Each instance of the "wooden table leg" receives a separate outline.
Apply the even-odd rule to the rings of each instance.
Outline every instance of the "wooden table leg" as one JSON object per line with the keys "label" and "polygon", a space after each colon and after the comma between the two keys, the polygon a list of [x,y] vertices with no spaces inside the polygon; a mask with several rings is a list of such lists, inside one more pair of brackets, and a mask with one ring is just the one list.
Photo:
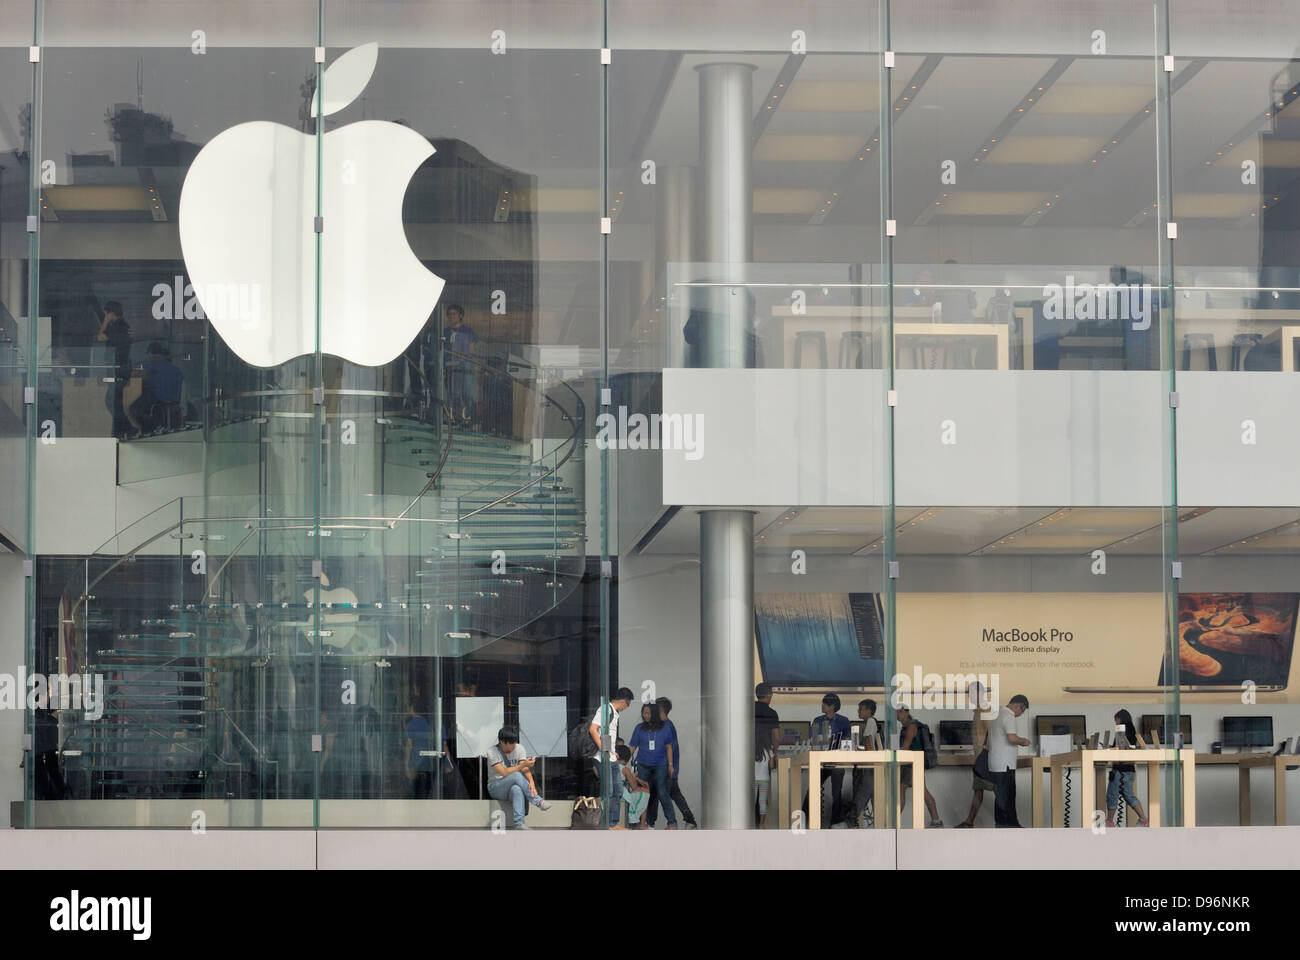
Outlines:
{"label": "wooden table leg", "polygon": [[888,807],[888,798],[886,792],[886,782],[887,768],[885,763],[874,763],[872,773],[874,779],[873,800],[873,815],[875,829],[885,829],[888,824],[888,818],[886,814]]}
{"label": "wooden table leg", "polygon": [[1037,829],[1044,826],[1042,795],[1042,769],[1031,765],[1031,778],[1032,826]]}
{"label": "wooden table leg", "polygon": [[1239,825],[1246,826],[1252,825],[1252,803],[1250,791],[1250,768],[1239,764],[1238,769],[1239,813]]}
{"label": "wooden table leg", "polygon": [[1058,828],[1065,826],[1063,782],[1063,767],[1055,765],[1050,765],[1049,770],[1051,801],[1051,825]]}
{"label": "wooden table leg", "polygon": [[[1107,809],[1107,776],[1099,775],[1095,776],[1094,791],[1094,811]],[[1136,773],[1133,780],[1136,793]],[[1085,826],[1091,827],[1091,823]]]}
{"label": "wooden table leg", "polygon": [[1147,765],[1147,813],[1149,826],[1153,828],[1161,827],[1161,803],[1158,779],[1161,775],[1159,761],[1149,761]]}
{"label": "wooden table leg", "polygon": [[809,802],[809,813],[807,826],[809,830],[819,830],[821,826],[821,779],[820,774],[821,762],[810,754],[808,770],[809,770],[809,786],[808,790]]}
{"label": "wooden table leg", "polygon": [[777,822],[780,829],[787,829],[790,824],[790,783],[791,761],[789,757],[778,757],[777,762],[776,776],[777,780],[776,785]]}
{"label": "wooden table leg", "polygon": [[1094,763],[1085,751],[1081,763],[1080,816],[1082,829],[1091,829],[1095,810],[1095,802],[1096,772]]}
{"label": "wooden table leg", "polygon": [[1279,826],[1287,824],[1286,769],[1287,757],[1283,755],[1275,758],[1274,767],[1274,823]]}
{"label": "wooden table leg", "polygon": [[924,800],[925,795],[924,776],[924,767],[923,763],[912,762],[913,778],[913,829],[925,829],[925,816],[926,810]]}
{"label": "wooden table leg", "polygon": [[1032,822],[1037,827],[1043,826],[1043,770],[1031,764],[1030,769],[1030,803],[1035,805],[1031,808]]}

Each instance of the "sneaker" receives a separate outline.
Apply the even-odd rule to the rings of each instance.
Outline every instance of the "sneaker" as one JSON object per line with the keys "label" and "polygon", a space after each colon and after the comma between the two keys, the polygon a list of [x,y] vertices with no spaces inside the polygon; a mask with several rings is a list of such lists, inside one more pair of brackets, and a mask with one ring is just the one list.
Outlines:
{"label": "sneaker", "polygon": [[974,824],[967,822],[962,822],[955,826],[958,828],[973,828]]}
{"label": "sneaker", "polygon": [[530,831],[533,829],[525,824],[521,824],[513,828],[513,829],[517,831]]}
{"label": "sneaker", "polygon": [[543,811],[551,809],[552,805],[550,802],[546,801],[539,795],[535,795],[530,801],[534,806]]}
{"label": "sneaker", "polygon": [[1139,819],[1136,824],[1136,826],[1141,827],[1148,827],[1150,822],[1146,819]]}
{"label": "sneaker", "polygon": [[928,824],[928,828],[944,828],[944,823],[940,820],[931,820]]}
{"label": "sneaker", "polygon": [[686,820],[685,829],[691,830],[698,829],[698,825],[696,821],[692,820],[687,822]]}

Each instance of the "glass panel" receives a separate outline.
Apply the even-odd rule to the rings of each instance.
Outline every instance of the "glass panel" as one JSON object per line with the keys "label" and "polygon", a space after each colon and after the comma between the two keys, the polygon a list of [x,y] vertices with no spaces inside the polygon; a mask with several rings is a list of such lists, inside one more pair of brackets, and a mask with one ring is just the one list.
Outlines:
{"label": "glass panel", "polygon": [[[328,727],[320,812],[322,826],[514,827],[510,788],[484,758],[504,724],[519,728],[534,787],[557,804],[549,813],[529,807],[529,825],[567,825],[571,799],[581,791],[568,762],[565,732],[594,710],[600,662],[585,633],[599,623],[587,610],[587,527],[583,433],[594,388],[584,378],[598,363],[599,309],[600,3],[489,2],[453,12],[446,3],[360,3],[331,0],[323,5],[327,62],[378,55],[369,82],[344,91],[356,98],[326,119],[324,191],[327,211],[356,197],[380,206],[391,198],[402,221],[364,238],[326,230],[323,241],[326,285],[334,252],[345,246],[344,270],[356,277],[356,260],[368,245],[391,245],[402,267],[372,281],[364,293],[379,307],[365,337],[400,355],[386,366],[367,367],[356,358],[326,361],[326,434],[321,553],[332,587],[321,596],[359,605],[355,628],[340,622],[321,649],[321,709]],[[325,76],[326,97],[341,96],[338,81]],[[332,376],[344,389],[331,407]]]}
{"label": "glass panel", "polygon": [[[1050,824],[1045,757],[1116,739],[1116,716],[1162,712],[1167,692],[1160,680],[1163,628],[1162,523],[1165,396],[1160,351],[1157,128],[1159,61],[1151,3],[1099,2],[1084,9],[1043,8],[1027,20],[1009,3],[983,7],[924,0],[894,6],[892,43],[906,100],[893,106],[893,161],[898,237],[894,247],[898,406],[895,448],[897,503],[899,720],[905,735],[912,719],[928,725],[939,747],[926,804],[945,825]],[[1147,768],[1112,767],[1120,796],[1136,777],[1137,804],[1128,808],[1118,797],[1085,798],[1077,759],[1066,773],[1069,826],[1099,827],[1118,817],[1137,824],[1147,815]],[[1165,822],[1178,803],[1165,795]],[[988,700],[972,702],[973,684]]]}
{"label": "glass panel", "polygon": [[313,676],[301,669],[303,590],[311,587],[312,451],[310,365],[316,334],[298,320],[314,308],[311,222],[316,160],[309,119],[317,4],[304,0],[202,4],[44,2],[41,235],[38,415],[54,442],[38,446],[38,565],[41,666],[83,668],[103,683],[108,706],[99,718],[59,711],[67,784],[59,803],[36,803],[36,826],[191,826],[200,816],[208,827],[310,824]]}
{"label": "glass panel", "polygon": [[[0,21],[0,157],[0,268],[0,546],[0,584],[4,588],[0,626],[0,661],[13,665],[30,663],[34,640],[32,580],[23,576],[23,554],[31,545],[29,470],[36,425],[25,404],[24,387],[36,384],[30,322],[31,258],[38,238],[26,232],[26,219],[32,205],[33,109],[36,68],[28,62],[27,47],[35,41],[34,8],[31,3],[7,3]],[[0,715],[0,735],[7,746],[0,748],[0,764],[12,771],[4,781],[7,799],[31,799],[38,763],[25,763],[20,770],[22,733],[32,732],[41,748],[48,748],[47,724],[37,731],[31,711],[9,710]],[[22,826],[31,804],[24,804],[20,815],[12,817],[10,804],[0,812],[0,825]],[[43,765],[47,750],[39,750]]]}
{"label": "glass panel", "polygon": [[1255,809],[1248,788],[1251,765],[1264,766],[1270,787],[1275,762],[1265,754],[1294,752],[1298,719],[1292,670],[1297,598],[1295,590],[1296,532],[1300,527],[1292,423],[1296,402],[1294,333],[1300,323],[1300,276],[1295,251],[1297,165],[1292,158],[1300,132],[1295,101],[1300,92],[1296,45],[1300,13],[1292,4],[1271,2],[1235,11],[1195,0],[1170,0],[1170,47],[1177,59],[1171,97],[1173,218],[1178,222],[1178,238],[1173,244],[1173,365],[1177,371],[1177,548],[1183,571],[1173,603],[1174,637],[1167,660],[1176,660],[1181,715],[1190,719],[1197,756],[1196,825],[1286,823],[1287,810],[1275,808],[1276,790],[1254,790]]}
{"label": "glass panel", "polygon": [[[886,823],[886,797],[867,798],[875,783],[870,767],[836,768],[817,780],[827,812],[803,806],[811,740],[820,749],[867,738],[872,721],[859,721],[858,700],[881,697],[886,645],[882,559],[862,552],[882,531],[885,299],[882,295],[879,106],[882,79],[876,4],[715,3],[686,9],[675,3],[610,3],[609,215],[613,221],[609,267],[611,383],[597,422],[613,468],[612,513],[618,559],[618,674],[609,678],[643,701],[667,697],[681,752],[670,775],[686,805],[664,804],[657,717],[624,716],[618,729],[640,751],[632,769],[651,786],[647,824],[699,823],[709,828],[797,828],[815,813],[825,828],[835,819]],[[636,431],[641,418],[649,427],[645,444]],[[838,707],[823,713],[827,693]]]}

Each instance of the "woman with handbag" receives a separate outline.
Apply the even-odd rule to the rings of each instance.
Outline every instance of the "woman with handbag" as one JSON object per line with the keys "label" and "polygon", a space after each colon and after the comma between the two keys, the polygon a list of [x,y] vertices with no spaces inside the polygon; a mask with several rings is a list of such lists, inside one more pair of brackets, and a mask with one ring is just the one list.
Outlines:
{"label": "woman with handbag", "polygon": [[970,811],[965,821],[957,824],[957,828],[973,828],[980,808],[985,790],[996,795],[996,787],[989,766],[989,757],[987,745],[988,722],[984,718],[984,713],[987,709],[982,684],[974,683],[969,694],[971,701],[974,705],[972,731],[972,749],[974,756],[972,784],[973,795]]}

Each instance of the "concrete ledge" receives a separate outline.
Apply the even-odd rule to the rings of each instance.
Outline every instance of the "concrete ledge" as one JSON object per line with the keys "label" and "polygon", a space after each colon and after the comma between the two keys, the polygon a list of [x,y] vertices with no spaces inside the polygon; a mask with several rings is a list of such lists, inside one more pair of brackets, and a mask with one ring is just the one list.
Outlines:
{"label": "concrete ledge", "polygon": [[900,831],[898,835],[898,869],[904,869],[1154,869],[1197,870],[1247,869],[1300,869],[1300,826],[1229,827],[1165,828],[1117,828],[1098,835],[1083,829],[1001,829]]}
{"label": "concrete ledge", "polygon": [[[122,828],[189,829],[201,810],[207,829],[310,829],[313,825],[313,803],[311,799],[231,800],[216,798],[174,799],[137,799],[37,801],[33,804],[34,827],[45,829],[118,829]],[[509,804],[493,800],[328,800],[320,801],[321,829],[489,829],[495,813],[501,812],[500,823],[510,824]],[[569,828],[573,801],[555,800],[548,812],[529,807],[526,822],[531,828]],[[12,802],[11,822],[18,827],[23,823],[23,802]]]}
{"label": "concrete ledge", "polygon": [[645,831],[548,831],[492,833],[483,831],[339,831],[321,831],[318,844],[320,869],[513,869],[528,868],[605,870],[626,868],[673,869],[892,869],[895,862],[895,835],[887,830],[826,831],[797,834],[787,831],[661,830]]}
{"label": "concrete ledge", "polygon": [[798,834],[787,831],[568,831],[494,832],[490,830],[257,830],[217,829],[198,836],[187,829],[47,830],[0,830],[0,862],[10,869],[529,869],[596,869],[619,868],[873,870],[890,869],[1300,869],[1300,827],[1210,827],[1189,829],[1119,829],[1098,836],[1083,830],[1025,830],[823,831]]}
{"label": "concrete ledge", "polygon": [[317,835],[314,831],[224,830],[195,834],[188,830],[48,830],[0,830],[0,863],[7,869],[129,870],[134,869],[229,869],[236,870],[311,869],[315,868]]}

